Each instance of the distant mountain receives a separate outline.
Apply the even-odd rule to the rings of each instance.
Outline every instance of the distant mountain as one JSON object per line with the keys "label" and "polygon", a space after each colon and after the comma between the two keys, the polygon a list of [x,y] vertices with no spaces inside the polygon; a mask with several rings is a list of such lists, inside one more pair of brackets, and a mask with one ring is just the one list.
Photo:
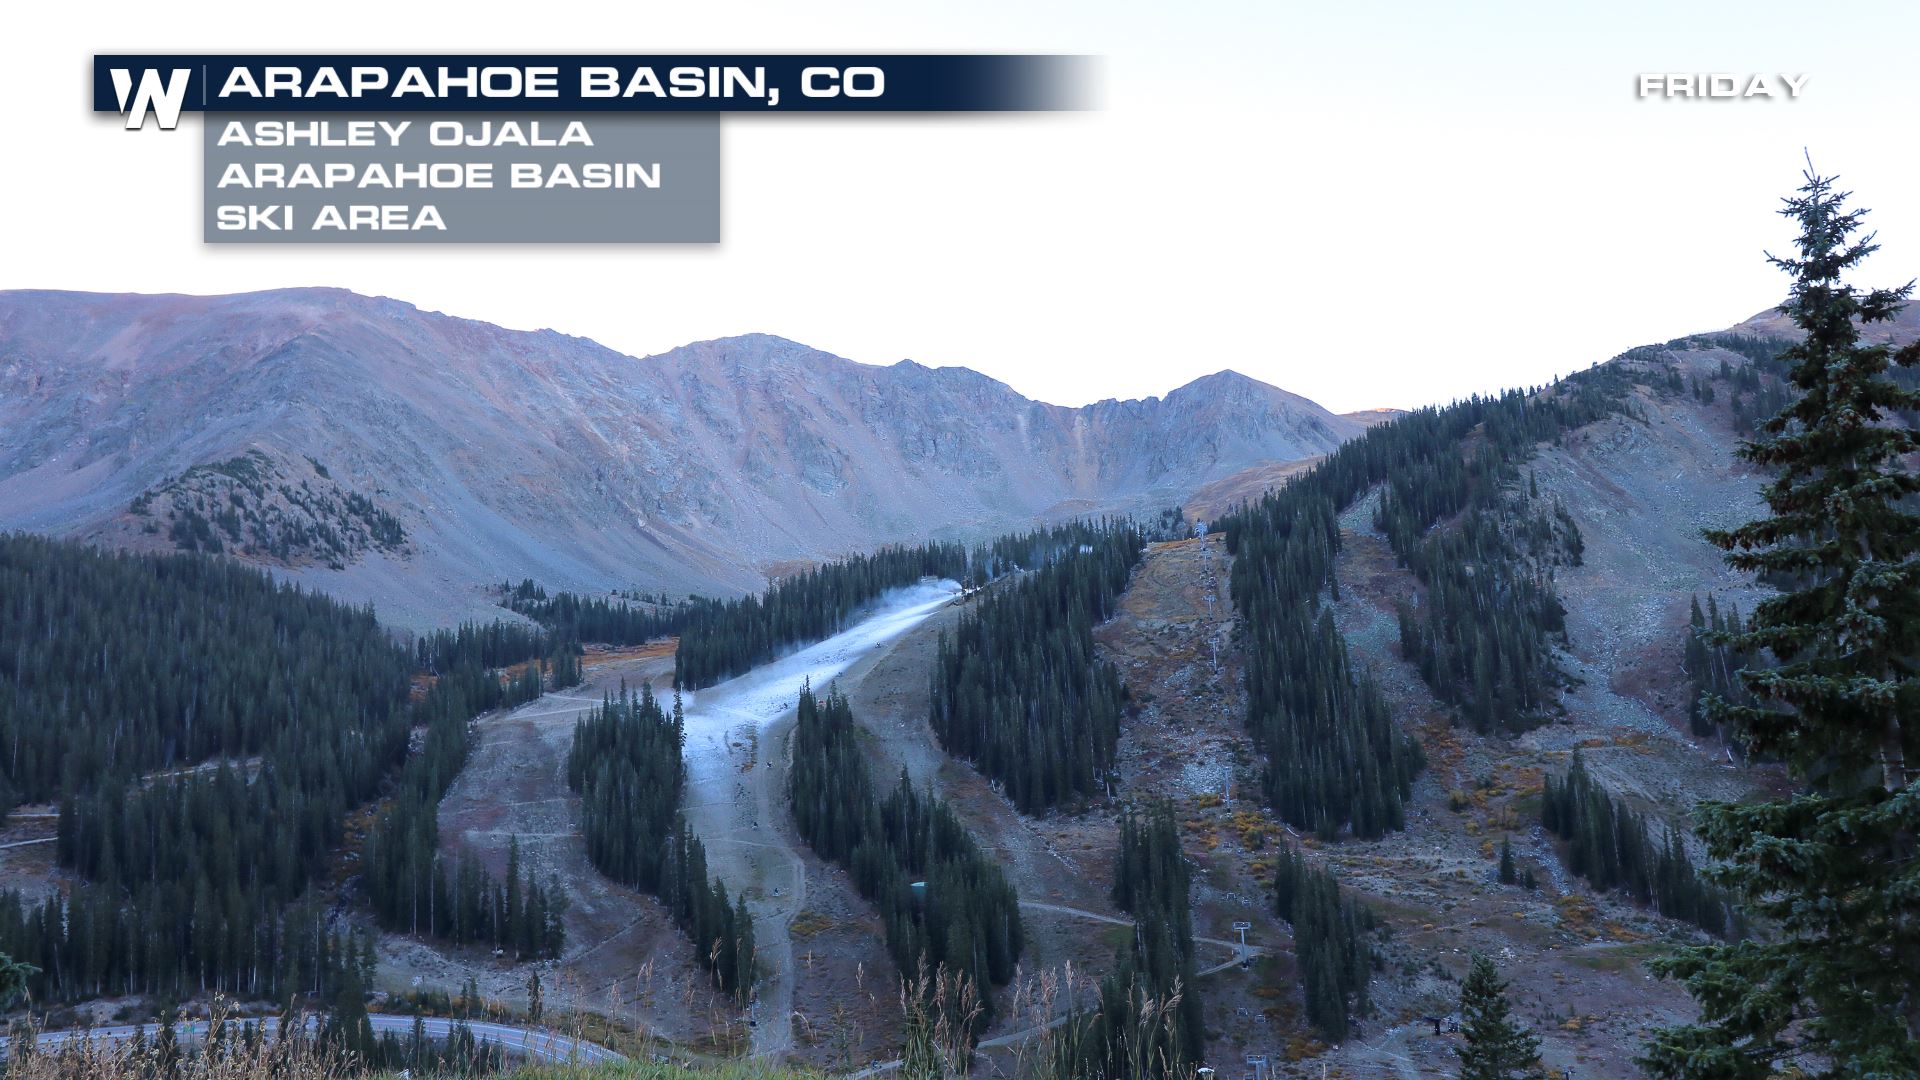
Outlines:
{"label": "distant mountain", "polygon": [[1407,414],[1408,410],[1386,407],[1349,412],[1341,414],[1344,418],[1352,420],[1366,427],[1373,427]]}
{"label": "distant mountain", "polygon": [[759,587],[766,571],[903,539],[962,537],[1092,512],[1159,509],[1246,468],[1319,456],[1364,428],[1307,400],[1226,370],[1155,398],[1067,408],[1035,402],[970,369],[860,364],[765,334],[709,341],[638,359],[556,331],[520,332],[338,290],[306,289],[211,297],[0,292],[0,525],[135,546],[216,545],[348,598],[376,600],[384,615],[419,624],[486,610],[480,586],[528,575],[551,587],[727,592]]}

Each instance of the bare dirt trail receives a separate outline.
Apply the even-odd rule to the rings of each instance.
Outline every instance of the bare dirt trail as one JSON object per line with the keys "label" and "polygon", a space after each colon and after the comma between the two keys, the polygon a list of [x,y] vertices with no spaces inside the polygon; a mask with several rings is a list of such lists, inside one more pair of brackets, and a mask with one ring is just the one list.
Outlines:
{"label": "bare dirt trail", "polygon": [[59,815],[47,803],[17,807],[12,813],[0,817],[0,888],[16,890],[30,903],[37,903],[46,897],[60,893],[68,873],[58,867],[53,845],[57,839],[55,832]]}
{"label": "bare dirt trail", "polygon": [[443,850],[472,853],[496,875],[504,873],[509,845],[517,837],[523,864],[541,878],[558,881],[568,898],[566,953],[556,960],[527,964],[477,948],[447,948],[401,935],[382,935],[378,986],[392,994],[418,988],[453,990],[472,977],[486,998],[523,1006],[531,973],[540,972],[549,1011],[572,1009],[599,1013],[682,1046],[723,1044],[736,1013],[691,962],[691,948],[656,899],[607,880],[588,862],[579,829],[579,802],[566,785],[565,766],[575,721],[623,685],[663,684],[671,672],[671,657],[654,656],[591,665],[583,685],[477,721],[475,751],[439,807]]}
{"label": "bare dirt trail", "polygon": [[1207,1062],[1223,1075],[1241,1076],[1249,1055],[1279,1062],[1300,1027],[1289,929],[1274,914],[1271,899],[1274,852],[1291,831],[1261,804],[1261,760],[1245,728],[1245,702],[1228,581],[1231,565],[1222,536],[1211,535],[1150,545],[1121,598],[1115,617],[1095,630],[1103,654],[1120,668],[1132,699],[1117,753],[1123,795],[1137,802],[1167,799],[1182,827],[1186,852],[1194,870],[1192,888],[1196,940],[1235,945],[1243,925],[1249,945],[1246,971],[1238,959],[1202,970],[1213,974],[1202,987],[1208,1033]]}

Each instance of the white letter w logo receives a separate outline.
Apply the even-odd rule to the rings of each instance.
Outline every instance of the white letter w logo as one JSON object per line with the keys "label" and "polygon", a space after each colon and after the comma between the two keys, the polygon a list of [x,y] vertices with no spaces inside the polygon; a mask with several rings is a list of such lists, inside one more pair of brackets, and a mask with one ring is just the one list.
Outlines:
{"label": "white letter w logo", "polygon": [[133,131],[142,128],[150,108],[156,115],[161,130],[173,130],[177,124],[190,78],[190,69],[173,69],[164,86],[158,69],[143,69],[137,91],[133,87],[131,73],[128,69],[112,69],[110,73],[121,111],[126,114],[126,128]]}

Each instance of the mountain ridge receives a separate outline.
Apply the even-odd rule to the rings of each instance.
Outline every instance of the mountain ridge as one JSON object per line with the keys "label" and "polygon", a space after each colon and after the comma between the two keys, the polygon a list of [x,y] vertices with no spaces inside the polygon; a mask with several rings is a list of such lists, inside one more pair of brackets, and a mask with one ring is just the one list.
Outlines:
{"label": "mountain ridge", "polygon": [[711,339],[640,358],[553,329],[518,331],[328,287],[200,297],[27,290],[0,293],[0,525],[138,546],[140,532],[123,519],[133,499],[187,470],[258,451],[290,473],[307,474],[306,459],[405,524],[410,553],[369,551],[344,568],[293,565],[276,572],[352,599],[373,599],[400,622],[429,623],[486,610],[480,586],[520,576],[583,591],[623,587],[726,593],[759,588],[766,569],[929,536],[962,539],[1078,514],[1157,510],[1252,464],[1318,456],[1363,429],[1307,400],[1229,370],[1207,375],[1158,397],[1066,407],[1033,400],[971,368],[855,362],[770,333]]}

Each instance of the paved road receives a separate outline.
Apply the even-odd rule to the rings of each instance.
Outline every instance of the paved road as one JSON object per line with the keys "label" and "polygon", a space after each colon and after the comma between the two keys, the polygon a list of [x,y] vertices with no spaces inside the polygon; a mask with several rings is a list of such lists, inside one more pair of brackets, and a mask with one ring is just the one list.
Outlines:
{"label": "paved road", "polygon": [[[1195,977],[1202,977],[1220,972],[1265,954],[1263,947],[1218,939],[1195,936],[1194,942],[1228,948],[1232,954],[1228,959],[1195,972]],[[977,1048],[984,1050],[1016,1045],[1066,1023],[1071,1017],[1071,1013],[1062,1013],[1042,1024],[981,1041]],[[1019,903],[1023,909],[1055,913],[1110,925],[1133,926],[1133,920],[1103,913],[1034,901],[1023,901]],[[875,1064],[852,1074],[849,1080],[860,1080],[897,1069],[902,1065],[899,1059]]]}
{"label": "paved road", "polygon": [[[623,1055],[603,1046],[547,1030],[480,1021],[465,1022],[475,1038],[493,1043],[508,1055],[541,1062],[616,1063],[627,1061]],[[140,1036],[151,1039],[157,1036],[161,1025],[152,1023],[40,1032],[35,1038],[39,1047],[56,1049],[68,1043],[128,1041]],[[371,1014],[369,1018],[375,1033],[391,1033],[403,1038],[412,1034],[416,1017],[408,1015]],[[184,1043],[196,1043],[206,1036],[209,1020],[184,1020],[175,1024],[176,1036]],[[430,1017],[420,1020],[427,1035],[437,1041],[445,1041],[461,1021]],[[266,1017],[253,1021],[262,1032],[272,1034],[279,1029],[278,1017]],[[9,1039],[0,1035],[0,1055],[4,1055]],[[318,1020],[309,1016],[306,1024],[309,1031],[316,1029]],[[228,1027],[236,1029],[247,1021],[229,1020]]]}

